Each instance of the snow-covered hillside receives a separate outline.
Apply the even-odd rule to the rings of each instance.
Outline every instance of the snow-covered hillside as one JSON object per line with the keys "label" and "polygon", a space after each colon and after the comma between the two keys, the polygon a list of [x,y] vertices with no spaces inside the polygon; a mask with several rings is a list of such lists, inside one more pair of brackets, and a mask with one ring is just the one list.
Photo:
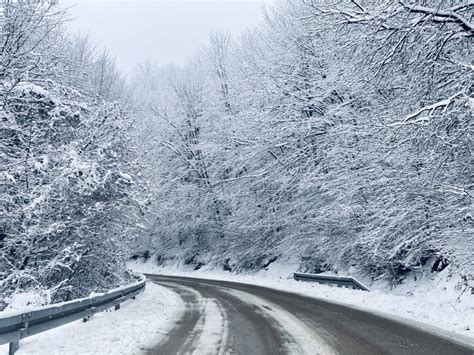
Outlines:
{"label": "snow-covered hillside", "polygon": [[[472,106],[472,4],[467,2],[427,0],[424,7],[411,6],[408,2],[390,2],[381,7],[380,2],[367,0],[361,2],[347,1],[334,6],[333,1],[283,1],[270,7],[261,26],[239,38],[231,38],[225,31],[212,34],[209,44],[189,63],[180,67],[141,66],[133,79],[143,106],[142,115],[143,144],[150,153],[144,171],[154,187],[150,203],[152,216],[146,225],[136,256],[156,253],[161,261],[183,262],[199,268],[204,265],[236,271],[259,270],[276,258],[299,257],[301,267],[311,272],[352,272],[397,284],[416,275],[420,278],[446,269],[464,287],[472,287],[474,271],[473,167],[472,146],[473,115]],[[438,14],[451,9],[456,13],[456,20]]]}

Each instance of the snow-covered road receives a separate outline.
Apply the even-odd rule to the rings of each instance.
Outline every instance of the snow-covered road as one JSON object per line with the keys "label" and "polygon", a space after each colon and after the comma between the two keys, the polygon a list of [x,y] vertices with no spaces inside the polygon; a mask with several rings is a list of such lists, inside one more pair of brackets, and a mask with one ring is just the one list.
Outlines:
{"label": "snow-covered road", "polygon": [[186,310],[183,316],[166,338],[153,349],[148,350],[152,354],[227,354],[231,353],[248,354],[329,354],[334,353],[328,345],[310,328],[291,314],[277,305],[253,294],[230,288],[212,285],[193,283],[189,286],[182,282],[164,281],[157,279],[159,284],[168,287],[181,296],[186,305]]}
{"label": "snow-covered road", "polygon": [[147,352],[151,354],[225,354],[229,353],[250,354],[380,354],[388,353],[401,354],[473,354],[474,348],[377,315],[312,298],[257,286],[221,281],[167,276],[149,275],[150,280],[166,287],[180,295],[186,306],[186,310],[175,326],[161,342]]}

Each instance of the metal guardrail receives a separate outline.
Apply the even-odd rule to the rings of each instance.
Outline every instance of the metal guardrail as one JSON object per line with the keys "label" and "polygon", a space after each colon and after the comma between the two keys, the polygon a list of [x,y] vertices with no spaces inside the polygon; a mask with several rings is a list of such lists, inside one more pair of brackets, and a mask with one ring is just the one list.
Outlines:
{"label": "metal guardrail", "polygon": [[0,312],[0,345],[9,343],[9,355],[13,355],[19,348],[19,340],[48,330],[81,319],[87,321],[89,317],[94,314],[115,306],[115,310],[120,309],[120,304],[129,299],[133,298],[145,289],[146,281],[144,280],[130,286],[116,289],[104,294],[55,305],[48,306],[28,312],[15,314],[7,317],[1,318]]}
{"label": "metal guardrail", "polygon": [[352,277],[342,276],[321,275],[317,274],[299,273],[294,273],[293,276],[295,280],[300,281],[307,281],[321,283],[319,284],[335,285],[339,287],[345,287],[359,290],[370,291],[367,287],[357,280]]}

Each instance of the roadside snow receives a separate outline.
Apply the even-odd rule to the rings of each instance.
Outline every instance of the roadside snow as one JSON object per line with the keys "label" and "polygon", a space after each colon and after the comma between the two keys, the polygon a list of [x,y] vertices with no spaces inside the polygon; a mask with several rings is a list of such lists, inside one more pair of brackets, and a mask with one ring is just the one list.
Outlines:
{"label": "roadside snow", "polygon": [[[65,354],[74,355],[112,354],[116,355],[127,354],[139,354],[160,342],[172,328],[181,316],[184,309],[184,304],[178,295],[166,288],[147,281],[146,290],[134,300],[130,300],[123,303],[120,310],[99,313],[95,315],[86,323],[78,321],[47,331],[20,341],[20,350],[15,354],[20,355],[34,354],[39,355],[61,355]],[[0,354],[8,354],[8,345],[0,345]]]}
{"label": "roadside snow", "polygon": [[15,293],[10,296],[6,298],[7,307],[4,311],[0,312],[0,316],[4,317],[27,311],[31,311],[46,305],[50,304],[50,292],[47,290],[37,290],[35,291],[31,291],[25,292]]}
{"label": "roadside snow", "polygon": [[315,283],[296,281],[292,280],[292,272],[297,271],[297,263],[274,263],[265,271],[252,274],[236,274],[228,272],[202,269],[197,271],[181,266],[169,266],[161,267],[152,262],[145,263],[137,261],[129,264],[129,268],[141,272],[231,281],[258,285],[305,295],[378,313],[400,321],[409,321],[413,325],[447,337],[461,337],[470,342],[474,341],[474,295],[467,292],[461,295],[459,290],[455,288],[456,281],[447,279],[442,275],[436,278],[423,280],[416,282],[408,282],[400,287],[393,289],[381,284],[371,284],[372,291],[368,292],[327,286]]}

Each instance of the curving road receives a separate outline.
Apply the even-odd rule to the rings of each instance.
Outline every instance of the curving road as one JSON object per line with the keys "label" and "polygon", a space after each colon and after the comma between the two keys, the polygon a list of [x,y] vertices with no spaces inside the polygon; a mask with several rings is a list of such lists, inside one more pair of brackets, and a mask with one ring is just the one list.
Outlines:
{"label": "curving road", "polygon": [[240,354],[244,355],[263,354],[347,354],[353,355],[388,354],[438,354],[443,355],[474,354],[474,346],[444,337],[440,337],[402,323],[369,313],[317,299],[258,286],[229,282],[160,275],[146,275],[150,280],[173,290],[180,295],[186,306],[186,310],[167,338],[154,348],[148,350],[148,354]]}

